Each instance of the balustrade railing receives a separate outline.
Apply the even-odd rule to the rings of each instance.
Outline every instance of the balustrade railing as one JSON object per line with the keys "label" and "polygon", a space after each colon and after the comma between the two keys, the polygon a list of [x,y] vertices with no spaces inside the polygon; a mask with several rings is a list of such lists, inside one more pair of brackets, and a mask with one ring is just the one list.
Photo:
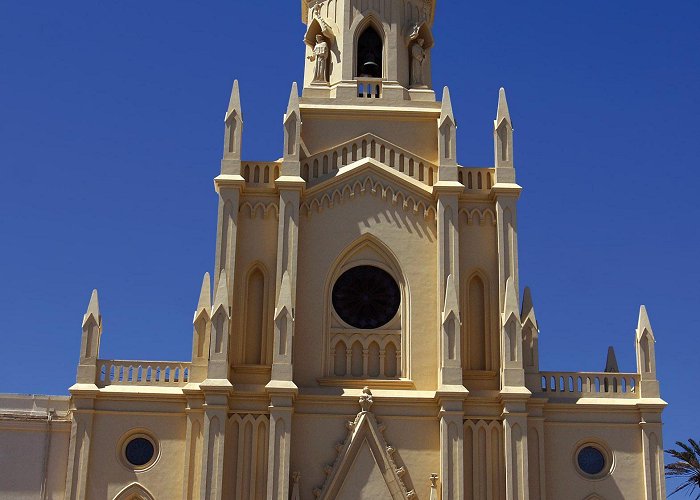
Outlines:
{"label": "balustrade railing", "polygon": [[640,378],[639,374],[621,373],[607,373],[585,372],[580,373],[572,372],[540,372],[540,392],[548,394],[548,397],[555,397],[559,395],[566,397],[615,398],[626,398],[633,399],[639,397],[639,388]]}
{"label": "balustrade railing", "polygon": [[133,361],[99,360],[97,366],[98,375],[97,386],[102,387],[113,385],[155,386],[180,387],[186,385],[189,381],[191,369],[191,362],[169,362]]}
{"label": "balustrade railing", "polygon": [[495,183],[494,180],[495,169],[491,168],[474,168],[460,167],[458,173],[458,181],[464,185],[467,192],[489,192]]}
{"label": "balustrade railing", "polygon": [[318,180],[334,175],[340,169],[358,160],[365,158],[371,158],[414,179],[431,187],[437,179],[437,167],[432,163],[372,134],[368,134],[341,145],[331,150],[313,155],[302,161],[302,177],[312,185]]}
{"label": "balustrade railing", "polygon": [[359,77],[361,78],[357,78],[357,96],[360,98],[373,98],[377,99],[382,97],[382,78],[363,78]]}
{"label": "balustrade railing", "polygon": [[280,175],[280,164],[275,162],[243,162],[242,167],[242,175],[249,187],[258,188],[273,188],[276,180]]}

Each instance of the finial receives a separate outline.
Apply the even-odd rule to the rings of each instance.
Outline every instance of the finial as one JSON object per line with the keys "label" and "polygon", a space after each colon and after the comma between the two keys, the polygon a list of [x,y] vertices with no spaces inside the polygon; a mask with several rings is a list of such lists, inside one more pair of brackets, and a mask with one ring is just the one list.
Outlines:
{"label": "finial", "polygon": [[227,275],[225,269],[222,269],[219,277],[217,289],[214,302],[214,307],[212,313],[212,315],[219,310],[218,309],[223,307],[227,317],[229,313],[229,301],[228,290]]}
{"label": "finial", "polygon": [[604,372],[607,373],[618,373],[620,372],[614,348],[612,345],[608,349],[606,364]]}
{"label": "finial", "polygon": [[233,112],[237,113],[239,119],[242,121],[242,113],[240,96],[239,85],[238,80],[234,80],[229,103],[226,116],[226,121],[228,120]]}
{"label": "finial", "polygon": [[538,324],[536,319],[534,306],[532,296],[531,290],[529,287],[525,287],[523,297],[521,315],[521,321],[523,324],[529,319],[533,324],[538,329]]}
{"label": "finial", "polygon": [[299,117],[299,100],[298,87],[296,82],[293,82],[288,103],[287,111],[285,117],[285,121],[293,111],[297,113],[297,120]]}
{"label": "finial", "polygon": [[637,331],[637,339],[641,338],[645,330],[651,335],[652,339],[654,338],[654,334],[651,325],[646,308],[643,304],[640,308],[640,310]]}
{"label": "finial", "polygon": [[507,319],[510,314],[515,314],[517,318],[518,310],[519,310],[518,305],[517,292],[515,288],[514,281],[513,277],[509,277],[506,283],[506,291],[505,296],[504,309],[503,313],[506,319]]}
{"label": "finial", "polygon": [[83,323],[83,327],[87,323],[91,316],[93,317],[96,323],[99,325],[101,321],[101,317],[99,305],[98,291],[95,289],[92,293],[87,310],[84,316]]}
{"label": "finial", "polygon": [[199,297],[197,309],[195,313],[195,320],[204,312],[210,313],[212,305],[211,302],[211,284],[210,275],[207,271],[204,276],[202,282],[201,289]]}
{"label": "finial", "polygon": [[362,395],[360,396],[359,403],[361,407],[363,412],[369,412],[373,404],[373,396],[371,391],[368,387],[364,387],[362,391]]}
{"label": "finial", "polygon": [[499,93],[499,97],[497,113],[497,117],[495,123],[495,127],[498,128],[503,120],[507,120],[508,124],[512,127],[512,122],[510,116],[506,95],[506,92],[504,88],[500,88]]}
{"label": "finial", "polygon": [[443,92],[440,121],[439,125],[441,126],[448,117],[456,126],[456,121],[454,117],[449,88],[445,85]]}

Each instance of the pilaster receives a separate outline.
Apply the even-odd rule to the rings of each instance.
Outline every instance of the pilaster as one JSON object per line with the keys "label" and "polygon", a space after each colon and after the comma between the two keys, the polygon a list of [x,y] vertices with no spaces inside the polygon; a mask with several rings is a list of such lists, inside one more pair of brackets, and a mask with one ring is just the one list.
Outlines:
{"label": "pilaster", "polygon": [[441,496],[442,500],[461,500],[464,496],[464,407],[464,397],[449,397],[440,398],[440,439],[441,453],[440,468]]}
{"label": "pilaster", "polygon": [[75,384],[70,390],[72,398],[72,419],[67,471],[65,496],[66,500],[88,500],[88,476],[90,468],[91,439],[93,430],[94,412],[94,402],[99,391],[96,386],[87,384],[83,385]]}
{"label": "pilaster", "polygon": [[662,434],[661,411],[663,406],[655,408],[643,409],[641,413],[640,424],[644,470],[644,480],[645,500],[661,500],[666,499],[666,490],[664,470],[664,452]]}
{"label": "pilaster", "polygon": [[204,417],[204,398],[195,383],[191,387],[187,386],[183,390],[187,398],[186,418],[187,418],[186,430],[185,453],[183,481],[183,500],[198,500],[201,494],[202,474],[200,474],[200,468],[203,462],[203,454],[207,451],[203,445]]}
{"label": "pilaster", "polygon": [[511,394],[503,398],[503,423],[505,451],[504,449],[506,481],[505,489],[506,493],[506,500],[530,500],[528,480],[529,476],[528,463],[528,415],[525,400],[530,395],[528,391],[526,394]]}
{"label": "pilaster", "polygon": [[285,500],[289,498],[291,472],[291,436],[292,416],[294,411],[293,404],[296,393],[295,388],[286,387],[272,388],[268,386],[270,394],[270,403],[269,407],[270,419],[268,462],[267,495],[267,500]]}
{"label": "pilaster", "polygon": [[203,434],[204,444],[201,459],[201,473],[200,500],[223,500],[223,494],[224,456],[229,404],[229,397],[233,391],[229,381],[208,380],[200,386],[204,393],[204,425]]}

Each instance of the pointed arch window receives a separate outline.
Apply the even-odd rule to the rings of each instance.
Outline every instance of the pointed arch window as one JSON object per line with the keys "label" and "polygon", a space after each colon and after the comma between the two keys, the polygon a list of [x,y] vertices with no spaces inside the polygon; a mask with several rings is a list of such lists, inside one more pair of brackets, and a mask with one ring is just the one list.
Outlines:
{"label": "pointed arch window", "polygon": [[356,73],[358,77],[378,78],[382,78],[383,58],[383,40],[381,36],[373,26],[369,25],[364,30],[358,39],[357,50],[357,64]]}

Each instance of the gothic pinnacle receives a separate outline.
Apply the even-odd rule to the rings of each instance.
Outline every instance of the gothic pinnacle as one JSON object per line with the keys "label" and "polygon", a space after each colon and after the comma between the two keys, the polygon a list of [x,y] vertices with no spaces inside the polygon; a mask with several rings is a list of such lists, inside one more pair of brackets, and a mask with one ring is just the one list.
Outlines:
{"label": "gothic pinnacle", "polygon": [[637,331],[637,339],[641,339],[642,336],[645,330],[650,334],[652,339],[654,339],[654,334],[650,322],[646,308],[643,304],[640,308],[640,310]]}
{"label": "gothic pinnacle", "polygon": [[528,319],[531,321],[536,329],[539,329],[535,314],[535,310],[533,302],[532,295],[531,291],[529,287],[525,287],[523,296],[521,316],[521,323],[525,324]]}
{"label": "gothic pinnacle", "polygon": [[99,305],[98,291],[95,289],[92,293],[87,310],[84,316],[83,323],[83,327],[87,323],[90,317],[93,317],[98,326],[101,322],[101,317]]}
{"label": "gothic pinnacle", "polygon": [[228,307],[229,305],[228,286],[227,277],[225,269],[222,269],[220,275],[217,288],[214,302],[214,306],[212,312],[212,317],[217,311],[218,313],[219,308],[223,308],[227,317],[229,315],[229,311]]}
{"label": "gothic pinnacle", "polygon": [[504,88],[500,88],[499,93],[499,97],[497,113],[497,117],[494,123],[496,128],[498,128],[503,120],[507,120],[508,124],[512,127],[512,123],[507,102],[506,93]]}
{"label": "gothic pinnacle", "polygon": [[197,309],[195,313],[195,320],[204,312],[211,315],[211,281],[209,273],[205,273],[202,283],[201,288]]}
{"label": "gothic pinnacle", "polygon": [[609,346],[608,350],[605,369],[604,372],[607,373],[619,373],[619,368],[614,348],[613,346]]}
{"label": "gothic pinnacle", "polygon": [[296,82],[293,82],[288,103],[287,111],[285,115],[285,122],[292,112],[296,112],[298,118],[299,116],[299,102],[298,87]]}
{"label": "gothic pinnacle", "polygon": [[238,116],[238,117],[242,122],[242,113],[240,95],[238,80],[234,80],[233,86],[228,107],[225,120],[226,122],[230,118],[231,114],[235,112]]}
{"label": "gothic pinnacle", "polygon": [[446,85],[443,90],[441,113],[439,125],[440,127],[448,118],[456,125],[456,121],[454,117],[449,88]]}

